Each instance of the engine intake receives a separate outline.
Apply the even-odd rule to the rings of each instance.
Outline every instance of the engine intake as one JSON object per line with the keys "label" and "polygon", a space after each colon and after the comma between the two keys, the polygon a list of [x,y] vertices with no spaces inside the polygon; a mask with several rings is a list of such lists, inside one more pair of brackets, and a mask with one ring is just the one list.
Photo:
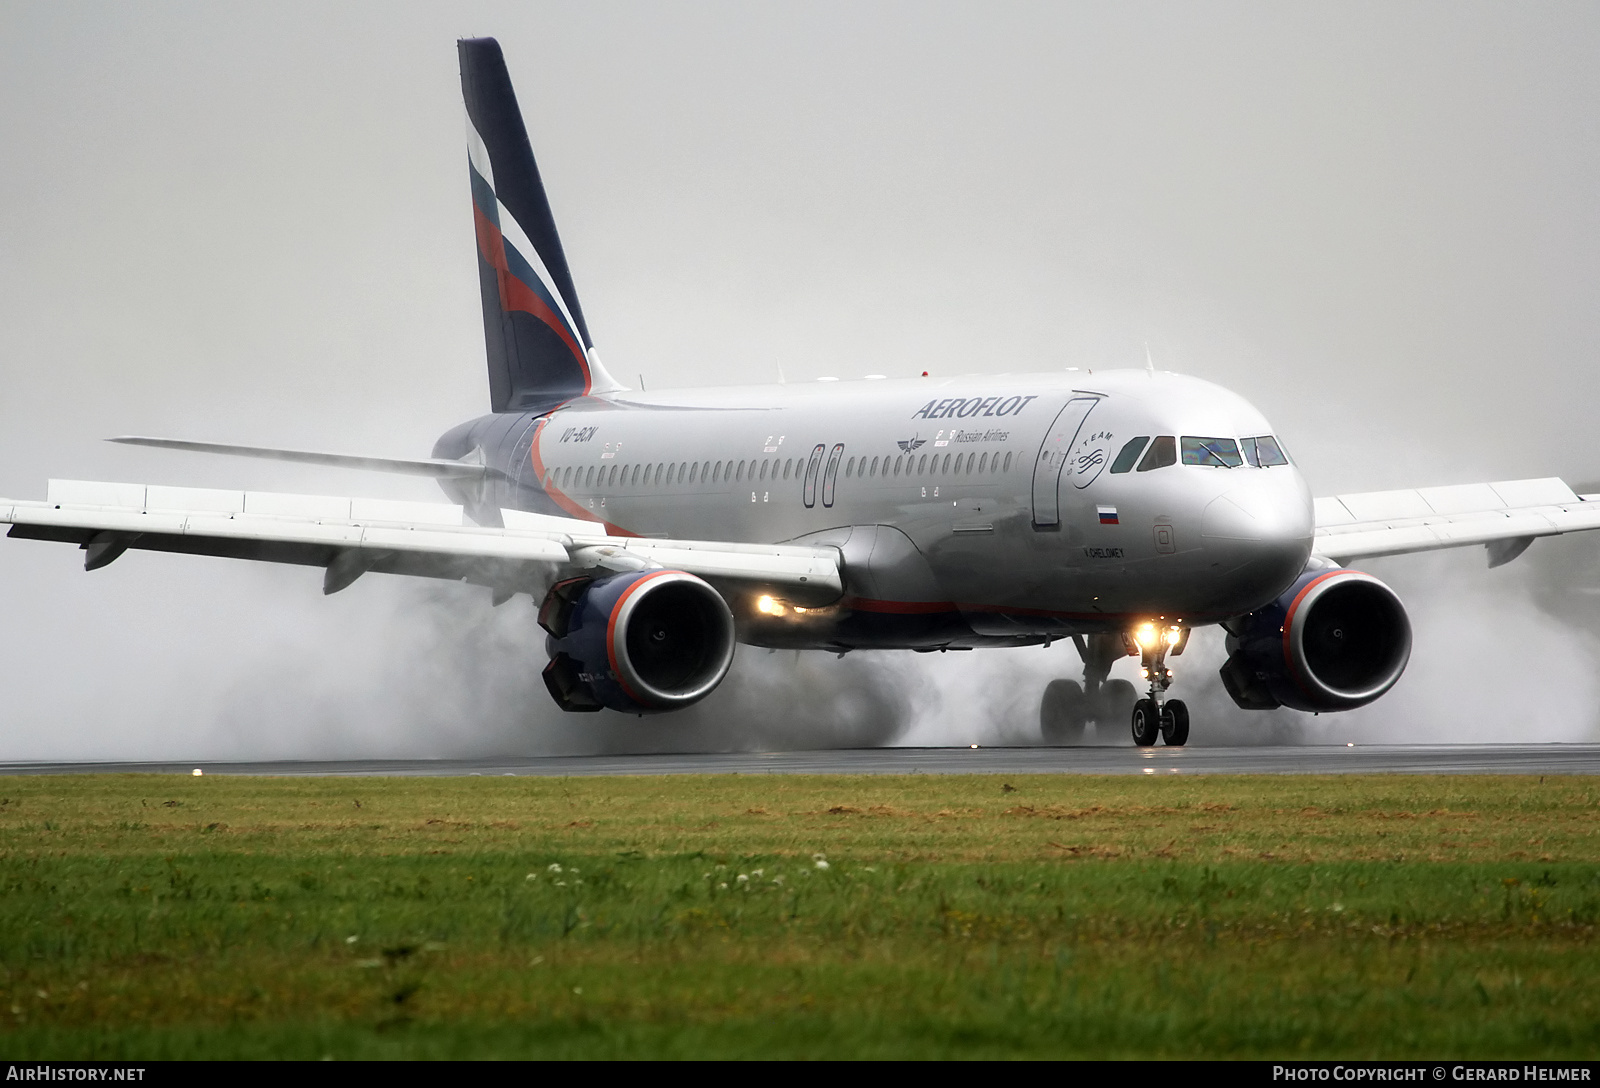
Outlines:
{"label": "engine intake", "polygon": [[633,713],[672,711],[688,706],[710,694],[726,675],[734,654],[735,630],[732,614],[722,596],[702,579],[681,571],[661,570],[615,574],[600,579],[576,578],[555,584],[542,602],[538,620],[549,636],[547,646],[551,659],[542,675],[556,703],[566,711],[596,711],[606,708]]}
{"label": "engine intake", "polygon": [[1396,594],[1380,580],[1359,571],[1321,567],[1307,570],[1274,602],[1231,623],[1227,646],[1230,656],[1220,672],[1225,687],[1237,705],[1245,709],[1271,709],[1281,706],[1316,712],[1354,709],[1374,701],[1394,686],[1408,663],[1412,638],[1408,616]]}

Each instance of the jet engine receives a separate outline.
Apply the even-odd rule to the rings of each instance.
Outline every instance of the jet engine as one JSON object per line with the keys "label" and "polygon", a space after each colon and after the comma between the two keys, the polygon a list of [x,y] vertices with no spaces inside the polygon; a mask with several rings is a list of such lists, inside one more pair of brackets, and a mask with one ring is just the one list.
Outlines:
{"label": "jet engine", "polygon": [[735,624],[723,596],[700,578],[678,570],[629,571],[598,578],[580,577],[559,582],[550,589],[539,609],[539,622],[549,636],[547,643],[550,660],[542,676],[555,702],[565,711],[596,711],[606,708],[632,713],[662,712],[685,708],[708,695],[726,675],[734,654]]}
{"label": "jet engine", "polygon": [[1304,571],[1283,594],[1266,607],[1227,623],[1229,656],[1220,673],[1226,690],[1240,708],[1263,710],[1283,706],[1302,711],[1322,712],[1354,709],[1376,700],[1397,682],[1408,662],[1412,639],[1409,619],[1397,595],[1378,579],[1362,572],[1334,567],[1325,561]]}

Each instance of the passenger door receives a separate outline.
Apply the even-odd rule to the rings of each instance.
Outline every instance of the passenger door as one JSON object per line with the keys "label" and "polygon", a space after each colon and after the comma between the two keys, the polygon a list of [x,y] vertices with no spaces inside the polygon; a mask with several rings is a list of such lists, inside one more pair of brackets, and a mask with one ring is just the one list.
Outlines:
{"label": "passenger door", "polygon": [[1045,436],[1036,459],[1032,484],[1033,528],[1038,532],[1059,528],[1059,480],[1070,450],[1089,413],[1098,402],[1099,397],[1091,395],[1075,395],[1059,412]]}

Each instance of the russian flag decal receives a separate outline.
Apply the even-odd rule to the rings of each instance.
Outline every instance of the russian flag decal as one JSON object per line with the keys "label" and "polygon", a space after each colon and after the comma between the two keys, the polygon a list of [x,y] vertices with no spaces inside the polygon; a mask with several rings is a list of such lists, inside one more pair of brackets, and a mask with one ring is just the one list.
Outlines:
{"label": "russian flag decal", "polygon": [[1097,507],[1099,523],[1103,525],[1115,525],[1119,524],[1118,514],[1115,506],[1109,506],[1101,505]]}

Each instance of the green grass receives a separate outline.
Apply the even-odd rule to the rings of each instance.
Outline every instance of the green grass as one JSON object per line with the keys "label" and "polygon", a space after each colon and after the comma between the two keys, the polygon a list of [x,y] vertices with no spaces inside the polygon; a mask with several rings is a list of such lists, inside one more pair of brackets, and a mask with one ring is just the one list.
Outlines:
{"label": "green grass", "polygon": [[88,776],[0,778],[0,1058],[399,1057],[1582,1057],[1600,1053],[1600,790],[1587,778],[1207,778],[723,776],[642,778],[302,779]]}

